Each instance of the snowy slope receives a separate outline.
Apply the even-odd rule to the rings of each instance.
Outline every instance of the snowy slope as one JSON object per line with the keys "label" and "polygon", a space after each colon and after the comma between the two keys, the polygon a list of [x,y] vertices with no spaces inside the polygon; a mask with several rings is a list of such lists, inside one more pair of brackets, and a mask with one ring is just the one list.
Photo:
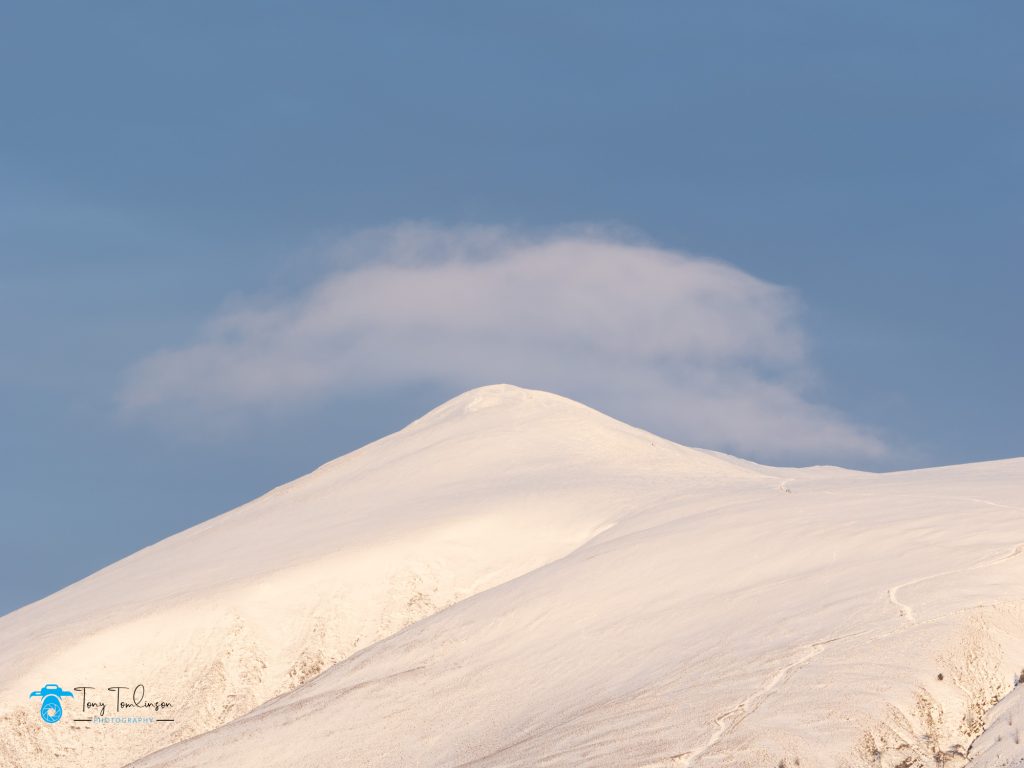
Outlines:
{"label": "snowy slope", "polygon": [[[679,487],[699,487],[751,474],[705,454],[661,441],[560,398],[500,386],[466,394],[392,436],[334,462],[251,503],[140,552],[47,599],[0,619],[0,766],[33,764],[26,755],[59,755],[65,765],[116,766],[173,741],[206,731],[297,685],[335,661],[447,605],[561,557],[615,521],[629,505],[655,497],[658,477],[679,473]],[[50,682],[96,686],[145,684],[150,693],[178,705],[174,724],[155,728],[105,728],[43,725],[27,694]]]}
{"label": "snowy slope", "polygon": [[[251,503],[141,552],[0,621],[0,765],[118,766],[179,741],[137,762],[136,766],[491,766],[856,765],[958,765],[993,704],[1010,691],[1024,660],[1024,460],[880,475],[830,468],[774,469],[672,444],[554,395],[501,386],[470,391],[394,434]],[[174,723],[155,725],[44,724],[26,694],[52,681],[124,684],[145,681],[148,691],[174,703]]]}
{"label": "snowy slope", "polygon": [[[1019,682],[1015,689],[1001,701],[986,717],[988,728],[978,738],[972,746],[971,754],[972,758],[971,765],[977,768],[1002,768],[1010,766],[1018,767],[1024,764],[1024,684],[1024,680],[1018,678]],[[1019,674],[1024,676],[1024,668]]]}

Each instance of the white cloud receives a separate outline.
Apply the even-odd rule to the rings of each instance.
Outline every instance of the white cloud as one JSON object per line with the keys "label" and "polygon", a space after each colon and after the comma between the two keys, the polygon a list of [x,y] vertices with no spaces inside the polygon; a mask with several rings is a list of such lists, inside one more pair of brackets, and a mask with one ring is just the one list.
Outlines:
{"label": "white cloud", "polygon": [[555,391],[685,442],[749,454],[808,459],[878,456],[886,451],[880,440],[834,411],[806,399],[812,376],[794,294],[726,264],[591,233],[530,238],[495,229],[446,229],[404,226],[358,236],[340,247],[364,266],[333,270],[300,296],[267,305],[254,302],[222,311],[210,320],[193,344],[153,354],[133,367],[121,397],[129,412],[214,414],[303,403],[418,382],[465,388],[502,381]]}

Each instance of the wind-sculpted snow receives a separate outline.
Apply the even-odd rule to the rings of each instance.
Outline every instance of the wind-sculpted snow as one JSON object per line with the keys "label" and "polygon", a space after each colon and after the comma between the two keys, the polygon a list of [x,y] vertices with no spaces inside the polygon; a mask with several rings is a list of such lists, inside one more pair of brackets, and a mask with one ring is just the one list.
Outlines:
{"label": "wind-sculpted snow", "polygon": [[[1024,460],[880,475],[830,468],[774,469],[672,444],[551,394],[490,386],[458,397],[405,429],[217,519],[153,546],[39,603],[0,619],[0,765],[124,766],[342,766],[892,766],[959,765],[1024,668]],[[26,695],[54,679],[65,686],[145,683],[147,694],[173,702],[173,724],[128,726],[42,722]]]}

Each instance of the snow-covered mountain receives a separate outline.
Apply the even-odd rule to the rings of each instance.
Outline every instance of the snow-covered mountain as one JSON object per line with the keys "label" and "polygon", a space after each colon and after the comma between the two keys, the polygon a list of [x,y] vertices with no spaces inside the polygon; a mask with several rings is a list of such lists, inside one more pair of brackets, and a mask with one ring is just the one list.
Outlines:
{"label": "snow-covered mountain", "polygon": [[[832,468],[777,469],[681,446],[630,427],[562,397],[503,385],[468,391],[409,426],[250,503],[143,550],[70,587],[0,619],[0,766],[852,766],[962,765],[969,746],[981,766],[1012,765],[1024,758],[1024,459],[883,475]],[[30,693],[55,682],[75,695],[63,699],[64,717],[51,725]],[[116,686],[130,702],[137,684],[145,684],[141,702],[171,706],[114,708]],[[106,716],[167,722],[76,722],[101,713],[85,703],[107,702]]]}

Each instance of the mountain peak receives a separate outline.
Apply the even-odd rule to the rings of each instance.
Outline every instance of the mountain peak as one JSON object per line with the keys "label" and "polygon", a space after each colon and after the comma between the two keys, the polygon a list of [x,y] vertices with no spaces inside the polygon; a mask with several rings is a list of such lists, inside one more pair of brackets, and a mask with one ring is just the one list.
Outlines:
{"label": "mountain peak", "polygon": [[490,409],[505,409],[516,410],[525,405],[576,407],[582,409],[587,407],[575,401],[546,391],[529,389],[506,383],[500,383],[474,388],[454,397],[430,411],[414,423],[442,420],[454,417],[467,415]]}

